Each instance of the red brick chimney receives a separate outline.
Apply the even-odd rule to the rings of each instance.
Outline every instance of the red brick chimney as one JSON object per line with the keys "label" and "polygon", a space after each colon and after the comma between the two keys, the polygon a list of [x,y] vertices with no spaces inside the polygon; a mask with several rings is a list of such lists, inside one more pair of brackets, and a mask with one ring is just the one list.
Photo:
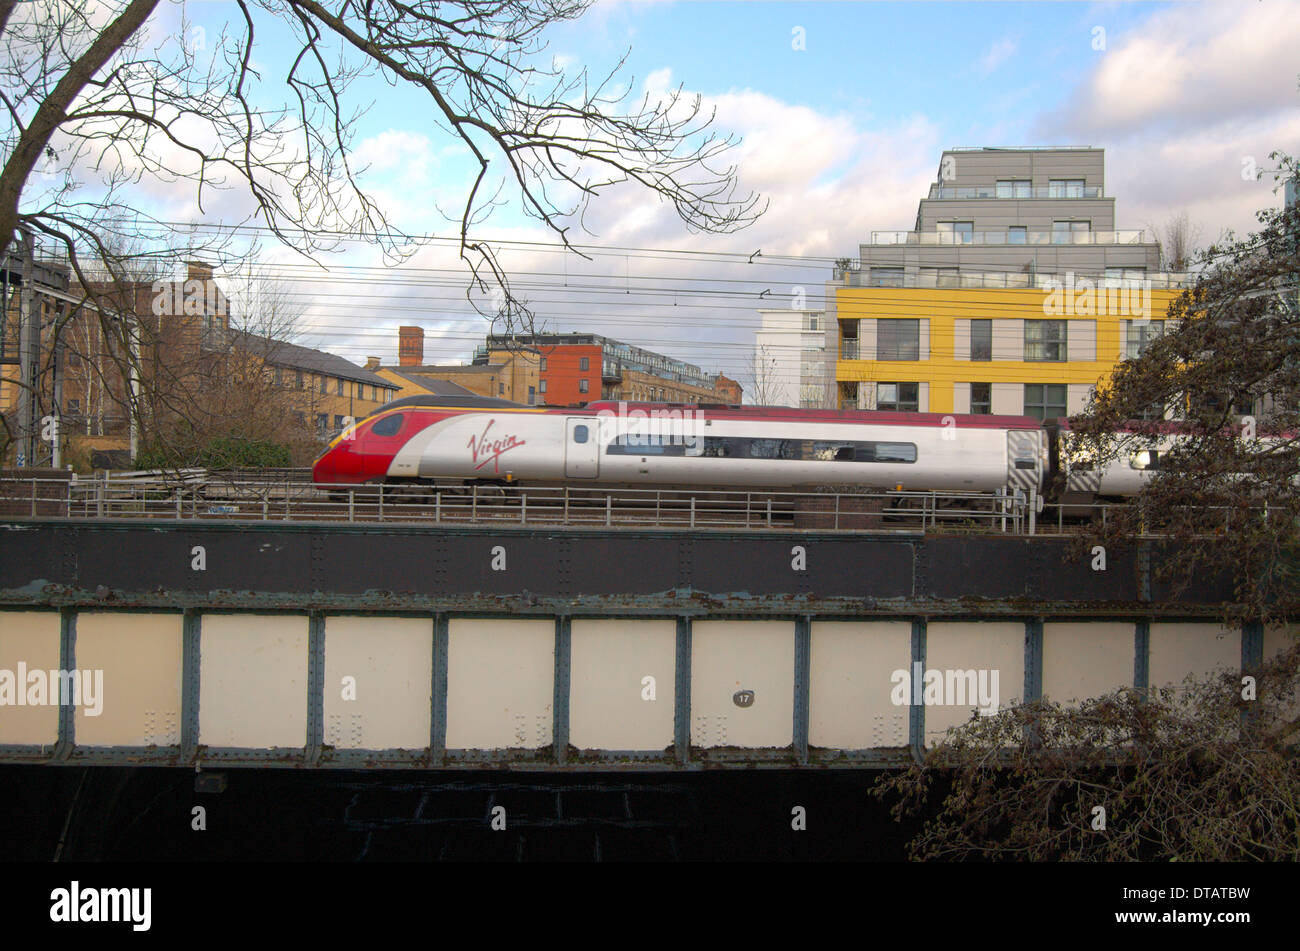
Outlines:
{"label": "red brick chimney", "polygon": [[424,363],[423,346],[424,330],[417,326],[400,326],[399,331],[399,366],[420,366]]}
{"label": "red brick chimney", "polygon": [[201,261],[196,260],[186,261],[188,270],[187,273],[187,280],[209,281],[213,279],[213,270],[212,266]]}
{"label": "red brick chimney", "polygon": [[379,356],[368,356],[364,368],[369,371],[374,371],[380,368],[381,360]]}

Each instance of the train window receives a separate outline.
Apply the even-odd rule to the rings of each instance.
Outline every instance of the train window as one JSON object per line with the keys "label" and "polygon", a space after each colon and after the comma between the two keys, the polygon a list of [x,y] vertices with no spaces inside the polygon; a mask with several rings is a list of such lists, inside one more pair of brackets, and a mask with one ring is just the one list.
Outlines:
{"label": "train window", "polygon": [[576,425],[573,430],[573,438],[575,443],[583,444],[588,441],[589,433],[588,427],[584,425]]}
{"label": "train window", "polygon": [[396,434],[400,430],[404,416],[401,412],[388,416],[386,416],[375,422],[371,428],[372,434],[379,436],[391,436]]}
{"label": "train window", "polygon": [[874,444],[874,458],[868,461],[887,462],[914,463],[917,459],[917,448],[915,444],[904,443],[879,442]]}
{"label": "train window", "polygon": [[914,443],[853,441],[814,441],[794,439],[774,439],[727,437],[707,437],[694,439],[688,444],[674,440],[639,437],[628,435],[615,440],[605,450],[607,455],[658,455],[745,459],[757,459],[799,461],[829,461],[879,463],[916,463],[917,447]]}

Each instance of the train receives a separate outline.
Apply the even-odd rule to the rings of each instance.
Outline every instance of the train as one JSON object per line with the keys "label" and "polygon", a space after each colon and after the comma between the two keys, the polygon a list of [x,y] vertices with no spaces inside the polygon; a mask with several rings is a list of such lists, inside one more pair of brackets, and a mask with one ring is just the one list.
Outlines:
{"label": "train", "polygon": [[1156,469],[1162,445],[1157,439],[1138,442],[1100,468],[1062,450],[1069,421],[1016,416],[849,410],[841,411],[713,404],[689,405],[604,400],[576,407],[534,407],[486,397],[430,396],[400,398],[341,431],[315,461],[312,481],[337,488],[373,484],[416,487],[438,480],[504,485],[548,484],[798,491],[831,486],[900,492],[1014,494],[1068,505],[1133,497]]}

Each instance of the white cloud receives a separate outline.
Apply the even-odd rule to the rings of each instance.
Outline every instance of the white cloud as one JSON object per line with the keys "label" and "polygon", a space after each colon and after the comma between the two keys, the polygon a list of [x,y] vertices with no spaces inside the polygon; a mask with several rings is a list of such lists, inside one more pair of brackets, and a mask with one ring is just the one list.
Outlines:
{"label": "white cloud", "polygon": [[1020,42],[1020,36],[1007,36],[992,44],[979,60],[979,69],[986,75],[993,72],[1017,50]]}
{"label": "white cloud", "polygon": [[1223,229],[1250,230],[1256,210],[1281,204],[1266,183],[1242,181],[1242,162],[1250,158],[1260,167],[1269,166],[1268,152],[1280,148],[1293,154],[1300,150],[1300,104],[1295,50],[1300,47],[1300,5],[1267,1],[1247,4],[1221,2],[1176,6],[1155,12],[1129,33],[1111,37],[1110,50],[1098,53],[1096,65],[1056,111],[1039,118],[1034,134],[1039,141],[1078,141],[1106,147],[1108,193],[1117,196],[1117,225],[1122,228],[1159,224],[1183,209],[1202,226],[1204,241],[1214,240]]}
{"label": "white cloud", "polygon": [[1153,13],[1141,27],[1113,41],[1111,49],[1098,53],[1097,65],[1058,112],[1059,121],[1083,132],[1129,133],[1156,125],[1176,129],[1205,128],[1208,124],[1268,114],[1298,106],[1296,49],[1300,48],[1300,4],[1270,1],[1254,3],[1219,2],[1180,5]]}

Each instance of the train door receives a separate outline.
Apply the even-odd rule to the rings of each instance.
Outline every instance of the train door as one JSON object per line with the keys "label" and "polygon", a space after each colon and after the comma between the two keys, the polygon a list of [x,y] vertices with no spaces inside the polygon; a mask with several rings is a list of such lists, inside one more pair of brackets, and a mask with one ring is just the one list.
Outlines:
{"label": "train door", "polygon": [[598,421],[593,418],[568,418],[566,422],[565,461],[565,474],[566,478],[593,479],[598,476],[599,466],[599,443],[597,437],[599,429]]}
{"label": "train door", "polygon": [[1042,432],[1033,430],[1008,430],[1007,435],[1007,487],[1012,490],[1018,490],[1028,496],[1031,487],[1036,493],[1041,493],[1042,485],[1042,474],[1040,462],[1042,439]]}

